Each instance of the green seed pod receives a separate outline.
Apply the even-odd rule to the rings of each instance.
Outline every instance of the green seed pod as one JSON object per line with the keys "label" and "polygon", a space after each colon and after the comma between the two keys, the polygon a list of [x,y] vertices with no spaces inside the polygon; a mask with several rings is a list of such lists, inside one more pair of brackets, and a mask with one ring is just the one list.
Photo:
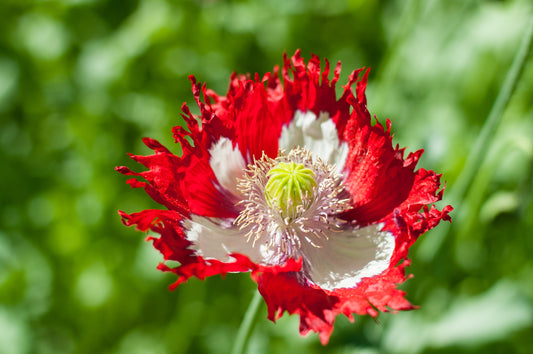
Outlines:
{"label": "green seed pod", "polygon": [[269,179],[265,187],[265,193],[266,199],[270,206],[277,207],[281,210],[281,214],[284,218],[288,217],[292,218],[296,215],[298,206],[303,204],[305,200],[312,200],[316,186],[315,175],[313,171],[302,164],[291,162],[288,163],[280,162],[267,172]]}

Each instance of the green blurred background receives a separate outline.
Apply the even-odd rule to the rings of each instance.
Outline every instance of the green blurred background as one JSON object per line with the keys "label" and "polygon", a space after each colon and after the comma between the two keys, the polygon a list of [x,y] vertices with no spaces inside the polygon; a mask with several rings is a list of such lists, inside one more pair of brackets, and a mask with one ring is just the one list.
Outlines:
{"label": "green blurred background", "polygon": [[355,67],[372,67],[367,94],[370,110],[382,121],[390,117],[396,142],[412,151],[422,148],[427,150],[418,166],[443,172],[447,187],[444,203],[454,203],[453,225],[427,234],[412,248],[413,265],[408,269],[416,276],[402,286],[420,310],[395,314],[381,314],[377,322],[367,317],[357,317],[354,324],[339,316],[329,345],[323,348],[314,334],[304,338],[298,336],[298,316],[285,316],[275,325],[268,321],[263,304],[250,341],[249,353],[441,353],[456,352],[491,353],[530,352],[533,342],[533,60],[527,62],[517,89],[483,155],[483,161],[466,193],[454,192],[454,182],[464,174],[466,160],[498,94],[533,11],[531,1],[403,0],[257,0],[253,1],[175,0],[106,1],[102,0],[3,0],[0,5],[0,156],[1,163],[0,206],[0,353],[227,353],[256,286],[245,273],[211,278],[205,281],[192,280],[172,292],[166,288],[175,278],[154,269],[161,259],[142,234],[122,225],[116,210],[131,212],[158,206],[141,190],[131,190],[113,169],[118,164],[140,170],[125,153],[148,154],[140,139],[150,135],[177,152],[169,129],[178,124],[181,102],[193,102],[188,75],[192,74],[217,92],[225,93],[231,71],[263,73],[282,63],[282,52],[293,53],[299,47],[307,60],[313,53],[343,65],[341,84]]}

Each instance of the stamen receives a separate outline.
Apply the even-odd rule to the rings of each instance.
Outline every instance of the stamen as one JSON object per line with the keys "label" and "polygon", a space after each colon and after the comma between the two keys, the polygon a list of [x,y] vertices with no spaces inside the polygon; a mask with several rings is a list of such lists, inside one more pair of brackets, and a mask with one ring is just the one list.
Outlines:
{"label": "stamen", "polygon": [[244,207],[233,223],[246,233],[244,237],[255,246],[261,239],[267,253],[274,252],[274,258],[294,257],[299,251],[303,241],[318,248],[329,239],[328,233],[341,231],[347,222],[339,218],[338,214],[352,208],[349,199],[341,198],[346,196],[341,175],[337,174],[335,168],[317,157],[313,157],[309,151],[298,147],[287,153],[280,151],[277,158],[273,159],[264,155],[246,168],[244,178],[239,180],[237,189],[247,197],[239,203]]}

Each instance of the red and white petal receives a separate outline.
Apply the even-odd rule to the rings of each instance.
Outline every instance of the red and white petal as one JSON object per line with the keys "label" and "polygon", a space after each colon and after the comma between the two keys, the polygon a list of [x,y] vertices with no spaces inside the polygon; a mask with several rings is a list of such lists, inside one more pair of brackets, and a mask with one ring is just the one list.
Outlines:
{"label": "red and white petal", "polygon": [[183,221],[183,225],[187,239],[192,242],[190,249],[194,250],[196,254],[206,259],[215,259],[224,262],[232,262],[231,254],[239,253],[246,256],[253,262],[259,264],[264,264],[269,253],[265,248],[258,245],[254,246],[252,242],[247,242],[244,232],[232,224],[232,220],[214,219],[192,215],[191,219],[187,219]]}
{"label": "red and white petal", "polygon": [[232,75],[230,87],[226,96],[219,96],[210,91],[206,93],[215,102],[210,106],[225,126],[230,127],[231,134],[227,136],[238,146],[246,162],[253,163],[254,159],[260,159],[264,153],[273,158],[277,156],[278,150],[277,142],[283,126],[292,118],[293,112],[289,107],[283,94],[280,82],[277,76],[267,74],[261,80],[257,74],[254,79],[244,76]]}
{"label": "red and white petal", "polygon": [[286,311],[290,314],[298,314],[300,318],[300,334],[305,335],[312,331],[318,333],[320,340],[323,345],[327,344],[333,330],[333,325],[337,315],[344,314],[353,322],[353,314],[378,316],[379,311],[387,312],[391,310],[408,310],[416,308],[405,299],[405,293],[397,288],[397,284],[403,283],[407,278],[404,274],[404,269],[408,264],[407,260],[398,266],[389,268],[377,276],[363,278],[357,287],[341,288],[330,291],[322,289],[316,285],[303,283],[297,273],[289,272],[274,276],[268,273],[260,274],[254,277],[258,283],[258,289],[264,298],[267,305],[269,320],[276,321]]}
{"label": "red and white petal", "polygon": [[[301,260],[289,259],[282,265],[267,266],[256,263],[243,253],[226,254],[226,250],[217,254],[224,256],[220,259],[204,256],[195,250],[195,245],[187,238],[192,236],[182,225],[192,222],[173,210],[144,210],[137,213],[127,214],[123,212],[119,212],[125,225],[130,226],[135,225],[139,231],[151,231],[159,236],[149,236],[147,239],[152,241],[155,248],[161,252],[165,261],[176,261],[181,265],[172,268],[163,263],[158,266],[160,270],[176,274],[178,278],[170,287],[173,289],[193,276],[202,279],[215,275],[222,275],[234,272],[251,272],[253,277],[263,274],[270,274],[274,276],[280,273],[289,272],[298,272],[302,265]],[[195,220],[209,220],[206,218],[195,216]],[[206,253],[212,252],[210,248]],[[228,241],[228,245],[234,244]]]}
{"label": "red and white petal", "polygon": [[335,164],[339,173],[343,170],[348,152],[348,144],[344,142],[339,141],[338,133],[335,124],[330,118],[329,113],[325,112],[321,112],[318,118],[312,111],[304,112],[297,110],[291,123],[283,127],[281,135],[279,139],[279,148],[289,151],[296,147],[304,147],[318,157],[332,165]]}
{"label": "red and white petal", "polygon": [[355,287],[364,277],[372,277],[380,274],[389,268],[392,255],[395,248],[395,238],[390,232],[382,231],[382,224],[377,224],[355,229],[349,229],[339,232],[329,232],[328,239],[313,240],[314,246],[307,242],[302,242],[301,253],[304,259],[304,271],[313,283],[326,290],[331,290],[340,288]]}
{"label": "red and white petal", "polygon": [[377,318],[379,311],[386,312],[393,311],[408,310],[416,308],[405,299],[405,292],[401,290],[397,289],[397,285],[402,283],[409,277],[405,275],[405,268],[409,265],[409,261],[405,261],[399,265],[390,268],[378,276],[365,278],[359,283],[357,287],[337,289],[328,293],[337,300],[336,308],[338,313],[344,314],[353,322],[353,313],[361,315],[370,315]]}
{"label": "red and white petal", "polygon": [[236,144],[235,148],[229,138],[222,137],[209,148],[210,158],[209,163],[216,177],[219,184],[228,191],[233,194],[233,196],[238,197],[242,195],[237,189],[237,179],[242,178],[246,165],[244,159]]}

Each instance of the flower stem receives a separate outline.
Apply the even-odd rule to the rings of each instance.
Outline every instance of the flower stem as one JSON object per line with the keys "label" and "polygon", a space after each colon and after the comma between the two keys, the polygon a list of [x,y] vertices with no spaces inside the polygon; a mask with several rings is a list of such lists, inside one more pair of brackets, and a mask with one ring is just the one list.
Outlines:
{"label": "flower stem", "polygon": [[486,121],[474,145],[463,170],[455,184],[453,194],[456,198],[463,196],[469,187],[480,168],[485,157],[491,140],[494,136],[503,115],[503,113],[511,97],[515,90],[531,49],[533,38],[533,16],[530,20],[521,44],[516,54],[510,69]]}
{"label": "flower stem", "polygon": [[244,353],[245,348],[252,331],[253,325],[254,320],[258,312],[261,302],[262,297],[258,290],[256,291],[249,305],[239,329],[231,353],[234,354],[240,354]]}
{"label": "flower stem", "polygon": [[[460,210],[460,205],[467,191],[478,174],[485,159],[486,153],[500,123],[505,109],[516,88],[532,48],[533,44],[533,17],[531,17],[526,29],[520,45],[500,91],[465,163],[464,167],[450,192],[448,198],[456,210]],[[443,226],[433,233],[432,237],[426,240],[419,249],[419,254],[421,258],[428,260],[434,257],[441,247],[446,235],[450,229],[451,225]]]}

